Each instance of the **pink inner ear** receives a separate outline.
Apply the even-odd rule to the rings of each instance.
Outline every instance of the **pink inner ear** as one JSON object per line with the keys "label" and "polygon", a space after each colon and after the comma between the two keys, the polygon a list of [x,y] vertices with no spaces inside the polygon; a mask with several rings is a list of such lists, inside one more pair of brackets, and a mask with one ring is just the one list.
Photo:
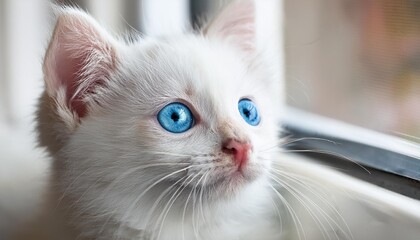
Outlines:
{"label": "pink inner ear", "polygon": [[86,117],[88,110],[86,99],[92,96],[97,87],[104,84],[104,81],[115,67],[115,55],[114,48],[101,31],[95,22],[86,15],[80,12],[72,12],[60,16],[54,34],[47,52],[44,64],[45,78],[47,86],[48,92],[51,96],[57,96],[57,91],[65,88],[66,97],[61,101],[67,101],[60,104],[66,107],[73,112],[80,118]]}
{"label": "pink inner ear", "polygon": [[82,119],[87,113],[87,109],[86,105],[83,101],[82,91],[75,95],[75,94],[78,89],[78,84],[81,80],[80,71],[86,61],[86,57],[82,56],[75,58],[71,58],[69,53],[62,49],[61,48],[57,54],[56,63],[57,78],[60,86],[66,86],[66,98],[67,104],[73,112],[74,111]]}

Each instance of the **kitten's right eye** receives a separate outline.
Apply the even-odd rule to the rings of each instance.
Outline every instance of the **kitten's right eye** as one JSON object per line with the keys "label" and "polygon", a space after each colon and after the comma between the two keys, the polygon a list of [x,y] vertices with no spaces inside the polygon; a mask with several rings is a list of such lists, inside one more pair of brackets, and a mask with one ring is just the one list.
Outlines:
{"label": "kitten's right eye", "polygon": [[189,108],[181,103],[175,102],[167,105],[159,111],[158,116],[157,114],[157,119],[161,126],[166,130],[173,133],[182,133],[188,131],[192,127],[194,122],[194,118]]}

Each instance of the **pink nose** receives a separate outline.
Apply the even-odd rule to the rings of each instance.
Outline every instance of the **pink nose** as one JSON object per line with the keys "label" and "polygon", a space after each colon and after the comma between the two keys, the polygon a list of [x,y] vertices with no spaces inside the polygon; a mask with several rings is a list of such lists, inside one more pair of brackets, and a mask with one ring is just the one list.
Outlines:
{"label": "pink nose", "polygon": [[248,160],[250,150],[252,147],[252,145],[248,143],[239,142],[239,141],[231,139],[224,143],[222,147],[222,152],[232,155],[235,162],[239,167],[243,166]]}

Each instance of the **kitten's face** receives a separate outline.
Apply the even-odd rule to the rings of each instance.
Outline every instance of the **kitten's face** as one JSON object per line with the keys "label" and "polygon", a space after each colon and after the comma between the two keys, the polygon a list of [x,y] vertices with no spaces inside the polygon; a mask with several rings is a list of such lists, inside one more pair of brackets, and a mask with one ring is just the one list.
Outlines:
{"label": "kitten's face", "polygon": [[[65,10],[59,19],[45,59],[44,67],[47,97],[40,110],[40,125],[41,143],[48,146],[56,157],[60,168],[57,174],[66,194],[72,195],[79,203],[92,207],[121,208],[120,212],[129,212],[142,203],[153,202],[172,196],[174,191],[178,191],[180,198],[199,193],[208,202],[217,203],[233,197],[255,182],[263,181],[270,167],[271,153],[277,144],[278,104],[278,94],[277,76],[267,68],[251,42],[255,41],[254,31],[250,27],[254,22],[252,9],[248,6],[234,10],[244,14],[224,13],[199,35],[189,35],[157,40],[140,40],[136,43],[129,44],[118,41],[111,37],[90,17],[76,10]],[[53,123],[43,124],[43,119]]]}
{"label": "kitten's face", "polygon": [[[265,152],[276,145],[277,134],[275,112],[270,86],[259,69],[251,69],[249,63],[244,62],[238,54],[223,44],[196,37],[184,37],[173,41],[141,43],[121,49],[121,58],[123,62],[112,77],[111,81],[122,83],[113,89],[112,95],[103,102],[101,110],[84,119],[71,140],[69,150],[83,158],[89,155],[87,165],[95,164],[107,180],[111,182],[120,175],[139,167],[139,169],[129,174],[121,182],[132,184],[143,184],[145,179],[157,181],[165,177],[164,182],[170,182],[176,185],[187,185],[191,188],[205,186],[210,190],[209,194],[228,195],[241,189],[244,185],[262,177],[270,166],[270,157]],[[181,103],[190,110],[193,123],[189,129],[179,133],[174,133],[164,128],[159,121],[159,112],[170,103]],[[241,114],[237,104],[243,99],[248,99],[253,102],[261,119],[257,126],[251,125]],[[243,157],[225,149],[229,146],[232,151],[243,151]],[[230,142],[236,142],[240,145],[226,146]],[[241,149],[244,145],[249,148]],[[154,166],[142,168],[148,165]]]}

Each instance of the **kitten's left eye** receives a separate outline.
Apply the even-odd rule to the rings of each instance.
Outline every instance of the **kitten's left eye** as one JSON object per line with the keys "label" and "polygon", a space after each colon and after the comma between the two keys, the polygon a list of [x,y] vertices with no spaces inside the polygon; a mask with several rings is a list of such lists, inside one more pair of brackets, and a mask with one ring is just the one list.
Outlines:
{"label": "kitten's left eye", "polygon": [[239,101],[238,105],[238,109],[241,115],[247,123],[253,126],[255,126],[259,124],[260,122],[260,118],[257,107],[256,106],[251,100],[247,99],[243,99]]}
{"label": "kitten's left eye", "polygon": [[185,132],[190,129],[193,125],[194,119],[192,114],[188,107],[181,103],[175,102],[169,104],[160,110],[157,116],[157,118],[161,126],[166,130],[173,133],[180,133]]}

